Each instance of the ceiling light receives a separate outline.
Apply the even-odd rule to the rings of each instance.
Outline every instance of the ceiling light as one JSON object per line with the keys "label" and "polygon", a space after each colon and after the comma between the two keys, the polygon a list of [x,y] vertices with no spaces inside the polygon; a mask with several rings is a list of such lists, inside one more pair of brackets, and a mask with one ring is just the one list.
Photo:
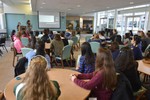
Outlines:
{"label": "ceiling light", "polygon": [[130,4],[134,4],[134,2],[130,2]]}
{"label": "ceiling light", "polygon": [[72,9],[67,9],[70,10]]}
{"label": "ceiling light", "polygon": [[46,4],[44,1],[42,4]]}
{"label": "ceiling light", "polygon": [[44,7],[39,7],[42,8]]}
{"label": "ceiling light", "polygon": [[77,5],[77,7],[82,7],[79,5]]}

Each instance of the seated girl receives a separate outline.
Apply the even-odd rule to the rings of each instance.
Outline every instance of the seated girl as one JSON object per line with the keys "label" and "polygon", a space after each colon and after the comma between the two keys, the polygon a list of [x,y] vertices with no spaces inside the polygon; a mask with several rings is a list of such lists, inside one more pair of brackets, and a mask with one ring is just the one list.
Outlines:
{"label": "seated girl", "polygon": [[101,41],[98,34],[93,34],[93,37],[92,38],[87,41],[89,42],[97,42],[101,43]]}
{"label": "seated girl", "polygon": [[138,91],[141,87],[141,84],[138,71],[137,70],[138,64],[134,59],[133,53],[131,49],[128,47],[123,47],[120,52],[118,56],[115,61],[115,66],[117,71],[119,71],[123,72],[130,82],[133,90],[134,92]]}
{"label": "seated girl", "polygon": [[55,100],[59,97],[61,92],[60,93],[59,85],[57,81],[49,81],[49,78],[46,70],[47,66],[47,62],[45,58],[42,56],[38,55],[31,59],[31,61],[23,79],[21,83],[17,84],[14,88],[14,92],[16,97],[16,100]]}
{"label": "seated girl", "polygon": [[114,62],[117,57],[120,51],[119,50],[119,46],[118,42],[113,42],[110,47],[110,49],[112,53],[113,61],[114,59]]}
{"label": "seated girl", "polygon": [[124,40],[124,45],[126,46],[130,46],[131,44],[130,37],[130,33],[125,33]]}
{"label": "seated girl", "polygon": [[141,40],[139,36],[135,35],[134,35],[131,42],[134,56],[134,60],[140,60],[144,57],[142,55],[141,44]]}
{"label": "seated girl", "polygon": [[51,43],[50,48],[51,52],[52,51],[56,57],[60,57],[62,52],[62,50],[64,46],[64,44],[62,40],[61,39],[60,35],[58,34],[57,33]]}
{"label": "seated girl", "polygon": [[[100,48],[97,54],[96,61],[96,65],[95,63],[96,69],[93,73],[83,74],[74,74],[71,76],[71,80],[76,84],[81,87],[88,90],[91,90],[91,94],[90,92],[89,97],[93,97],[97,99],[95,100],[110,100],[112,93],[113,89],[116,87],[117,79],[117,78],[115,70],[113,61],[110,50],[102,48]],[[89,81],[85,81],[82,79],[89,79]]]}
{"label": "seated girl", "polygon": [[34,56],[39,55],[40,55],[46,58],[48,62],[48,68],[47,66],[48,69],[46,70],[50,70],[51,66],[50,62],[50,58],[48,54],[45,53],[45,46],[44,42],[39,40],[37,44],[37,48],[36,49],[31,51],[27,53],[25,57],[28,59],[28,66],[30,62],[30,61]]}
{"label": "seated girl", "polygon": [[90,73],[94,71],[95,69],[95,57],[93,53],[92,52],[90,44],[88,42],[84,42],[81,46],[81,57],[79,59],[79,66],[77,66],[76,70],[77,70],[82,73]]}
{"label": "seated girl", "polygon": [[23,48],[24,47],[21,41],[21,34],[23,33],[19,32],[16,34],[16,37],[14,37],[14,47],[16,50],[18,54],[22,53],[21,48]]}

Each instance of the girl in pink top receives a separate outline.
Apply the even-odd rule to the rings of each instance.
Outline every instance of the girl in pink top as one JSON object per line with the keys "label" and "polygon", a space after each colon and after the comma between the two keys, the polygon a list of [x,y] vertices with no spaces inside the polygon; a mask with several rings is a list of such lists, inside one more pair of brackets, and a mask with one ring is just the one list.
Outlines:
{"label": "girl in pink top", "polygon": [[22,32],[18,32],[15,39],[14,40],[14,46],[17,51],[17,53],[22,53],[21,50],[21,48],[25,47],[22,45],[21,39],[20,41],[21,33]]}

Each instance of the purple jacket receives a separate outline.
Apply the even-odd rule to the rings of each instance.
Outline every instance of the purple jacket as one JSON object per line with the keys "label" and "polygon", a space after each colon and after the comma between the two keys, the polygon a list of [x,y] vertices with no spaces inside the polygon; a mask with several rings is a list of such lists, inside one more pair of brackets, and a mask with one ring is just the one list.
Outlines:
{"label": "purple jacket", "polygon": [[[74,81],[77,85],[85,89],[90,90],[91,90],[90,97],[96,97],[97,99],[98,100],[110,100],[110,99],[112,92],[111,90],[108,90],[104,88],[103,87],[102,85],[104,80],[103,75],[103,70],[100,71],[95,74],[96,73],[84,74],[79,74],[75,80]],[[90,79],[90,81],[85,81],[81,79]]]}

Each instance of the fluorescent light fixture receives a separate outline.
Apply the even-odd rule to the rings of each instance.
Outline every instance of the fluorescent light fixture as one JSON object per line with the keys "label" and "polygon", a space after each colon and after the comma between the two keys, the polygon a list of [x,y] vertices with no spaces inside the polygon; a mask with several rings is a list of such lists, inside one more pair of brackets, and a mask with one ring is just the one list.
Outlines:
{"label": "fluorescent light fixture", "polygon": [[77,5],[77,7],[82,7],[79,5]]}
{"label": "fluorescent light fixture", "polygon": [[130,2],[130,4],[134,4],[134,2]]}
{"label": "fluorescent light fixture", "polygon": [[32,11],[32,9],[31,0],[29,0],[29,3],[31,11]]}
{"label": "fluorescent light fixture", "polygon": [[42,4],[46,4],[44,1]]}

